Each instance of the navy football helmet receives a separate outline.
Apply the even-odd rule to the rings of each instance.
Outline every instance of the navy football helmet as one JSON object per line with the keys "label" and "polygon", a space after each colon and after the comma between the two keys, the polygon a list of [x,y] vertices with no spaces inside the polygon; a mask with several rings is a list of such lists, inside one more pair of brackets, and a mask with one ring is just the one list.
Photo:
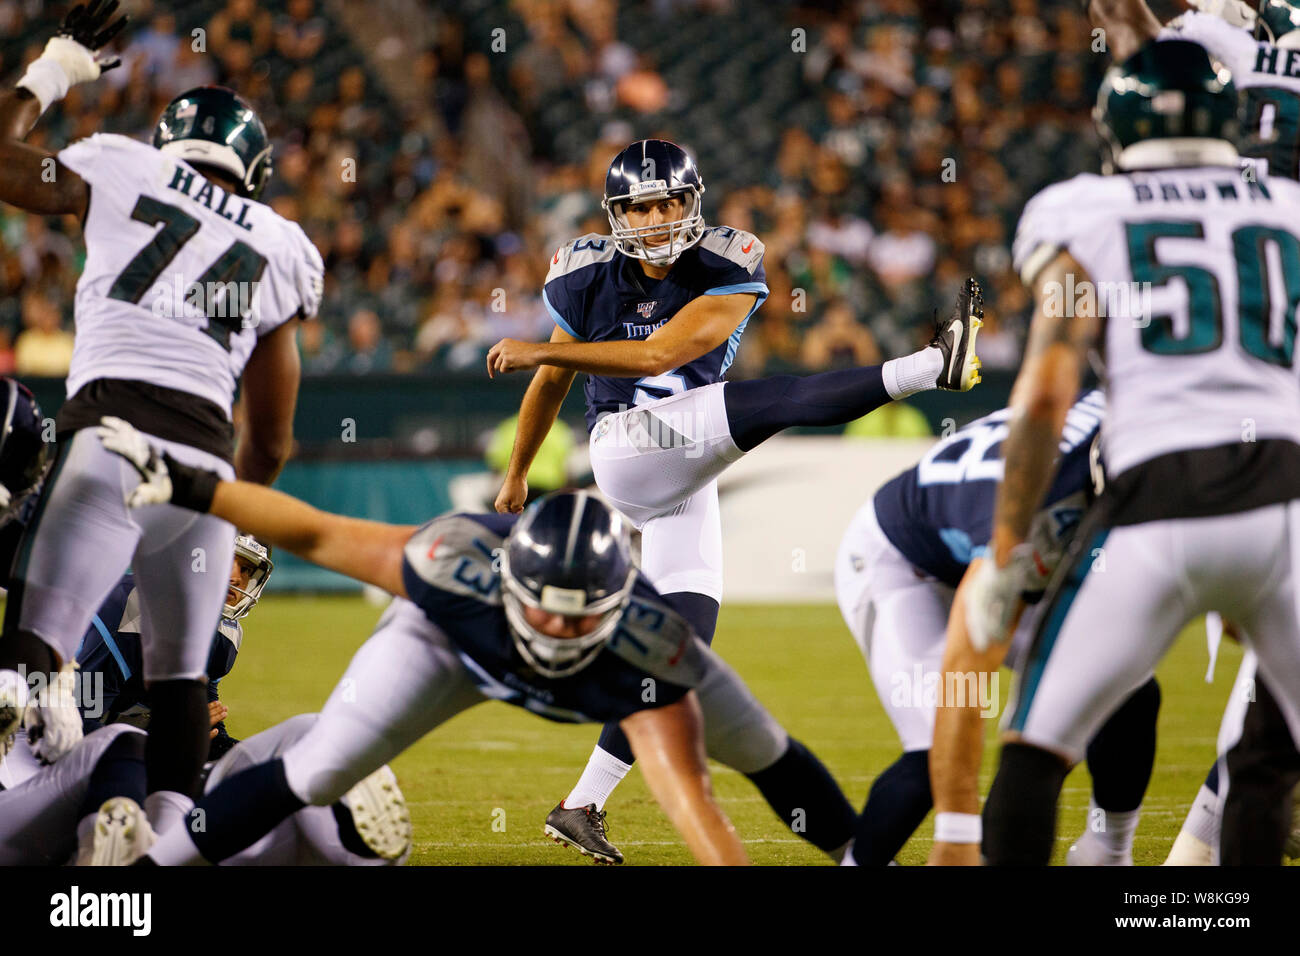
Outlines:
{"label": "navy football helmet", "polygon": [[203,86],[188,91],[173,99],[164,110],[157,124],[153,138],[153,145],[168,154],[177,156],[195,166],[209,166],[227,173],[237,181],[244,196],[257,199],[270,178],[272,169],[272,145],[264,124],[247,102],[230,89],[218,86]]}
{"label": "navy football helmet", "polygon": [[42,412],[32,393],[24,386],[9,377],[0,380],[0,401],[3,401],[3,421],[0,427],[0,524],[7,520],[17,512],[26,498],[37,489],[45,473],[48,455],[48,446],[42,435]]}
{"label": "navy football helmet", "polygon": [[[701,204],[704,186],[692,158],[680,147],[670,142],[650,139],[631,144],[616,156],[608,169],[602,206],[607,213],[615,245],[622,254],[659,266],[672,264],[680,255],[699,241],[705,229]],[[627,206],[641,202],[662,199],[680,195],[686,207],[682,218],[670,223],[632,227],[627,220]],[[667,241],[651,247],[645,239],[666,235]]]}
{"label": "navy football helmet", "polygon": [[[532,668],[549,679],[569,676],[590,664],[613,632],[630,597],[637,571],[631,557],[630,532],[626,520],[596,495],[585,491],[552,493],[537,500],[522,514],[505,543],[501,560],[503,606],[517,650]],[[543,633],[526,620],[526,606],[567,617],[599,617],[593,629],[574,637],[554,637]]]}

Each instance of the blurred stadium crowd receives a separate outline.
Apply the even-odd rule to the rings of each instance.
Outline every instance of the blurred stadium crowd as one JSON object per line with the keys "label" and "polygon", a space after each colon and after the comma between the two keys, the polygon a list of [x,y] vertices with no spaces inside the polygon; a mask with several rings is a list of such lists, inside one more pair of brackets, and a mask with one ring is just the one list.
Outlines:
{"label": "blurred stadium crowd", "polygon": [[[771,297],[755,318],[733,376],[862,364],[908,351],[930,335],[931,315],[970,273],[982,278],[994,318],[980,338],[986,367],[1015,366],[1030,304],[1010,266],[1009,244],[1023,200],[1047,183],[1096,166],[1088,106],[1100,66],[1077,0],[867,0],[799,4],[742,0],[504,0],[327,2],[323,0],[137,0],[123,65],[99,83],[77,88],[39,124],[31,138],[52,149],[99,130],[147,137],[162,106],[178,92],[209,81],[232,85],[262,113],[276,142],[275,176],[264,199],[306,228],[327,261],[326,309],[300,336],[307,373],[432,372],[478,368],[498,337],[541,338],[551,330],[539,293],[551,250],[567,238],[608,229],[599,202],[607,162],[626,143],[649,135],[675,140],[694,152],[706,184],[705,219],[752,230],[764,240]],[[77,223],[29,216],[0,208],[0,373],[62,375],[71,351],[72,300],[82,252]],[[0,74],[11,84],[53,32],[64,5],[28,0],[0,0]]]}

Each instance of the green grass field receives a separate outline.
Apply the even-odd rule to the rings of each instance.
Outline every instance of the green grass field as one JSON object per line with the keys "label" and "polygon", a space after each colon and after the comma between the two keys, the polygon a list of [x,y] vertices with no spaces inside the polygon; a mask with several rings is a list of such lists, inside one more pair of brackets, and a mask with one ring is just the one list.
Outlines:
{"label": "green grass field", "polygon": [[[543,819],[576,779],[597,736],[597,727],[554,724],[503,704],[488,702],[450,721],[404,754],[393,765],[411,808],[416,842],[411,864],[592,864],[573,850],[557,846],[541,835]],[[833,606],[725,606],[715,645],[783,724],[821,756],[859,809],[874,776],[896,758],[900,744],[870,685],[866,667]],[[235,669],[221,684],[232,734],[244,738],[294,714],[318,710],[378,617],[381,610],[354,597],[303,597],[268,594],[247,621],[245,642]],[[1158,672],[1163,692],[1156,770],[1145,803],[1134,854],[1138,865],[1162,863],[1213,757],[1218,724],[1241,654],[1235,645],[1223,647],[1213,686],[1203,682],[1207,659],[1202,628],[1191,627]],[[715,786],[725,809],[745,840],[753,862],[761,864],[823,864],[826,859],[783,827],[750,783],[737,773],[714,764]],[[608,804],[612,840],[623,849],[629,864],[684,864],[691,858],[634,769]],[[1086,769],[1080,767],[1067,780],[1061,807],[1057,862],[1084,825],[1090,787]],[[923,864],[929,850],[933,825],[929,819],[899,857],[902,864]],[[992,747],[985,754],[983,786],[986,793],[995,756]],[[1004,700],[1011,680],[1004,671],[999,687]],[[989,741],[994,740],[995,721],[989,720]]]}

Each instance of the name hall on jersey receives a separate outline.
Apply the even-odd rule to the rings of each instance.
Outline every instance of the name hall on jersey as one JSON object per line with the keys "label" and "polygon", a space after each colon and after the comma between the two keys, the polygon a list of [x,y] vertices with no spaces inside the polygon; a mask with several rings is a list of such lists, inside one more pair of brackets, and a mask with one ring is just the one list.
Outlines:
{"label": "name hall on jersey", "polygon": [[[203,178],[203,186],[192,196],[190,191],[196,178],[200,178],[196,173],[177,166],[167,188],[177,191],[194,201],[203,205],[234,224],[243,228],[247,231],[251,231],[253,227],[245,218],[250,206],[248,201],[239,200],[242,204],[236,217],[226,210],[232,197],[229,193]],[[212,202],[215,193],[220,193],[220,201],[214,210]]]}

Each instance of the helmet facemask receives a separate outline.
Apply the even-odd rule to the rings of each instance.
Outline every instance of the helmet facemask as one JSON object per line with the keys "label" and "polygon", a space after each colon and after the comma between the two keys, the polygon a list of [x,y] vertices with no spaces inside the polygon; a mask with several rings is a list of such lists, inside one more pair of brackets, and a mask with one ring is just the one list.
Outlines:
{"label": "helmet facemask", "polygon": [[244,618],[257,603],[274,567],[268,549],[250,535],[241,535],[236,538],[235,553],[237,559],[242,559],[253,567],[247,583],[242,587],[232,582],[228,586],[228,592],[233,591],[237,597],[236,603],[226,602],[223,607],[223,618],[234,621]]}
{"label": "helmet facemask", "polygon": [[[669,189],[665,180],[651,180],[633,184],[629,193],[606,198],[602,202],[602,207],[606,210],[616,248],[625,255],[658,266],[672,265],[681,254],[699,242],[706,227],[702,216],[701,187],[691,184]],[[685,207],[682,217],[674,221],[635,227],[628,224],[627,209],[629,205],[650,201],[657,201],[673,196],[682,198]],[[646,240],[667,235],[667,240],[658,245],[649,245]]]}
{"label": "helmet facemask", "polygon": [[[588,604],[583,590],[544,585],[536,598],[510,573],[508,554],[502,551],[503,604],[514,644],[525,661],[542,676],[553,679],[570,676],[588,666],[596,657],[617,626],[636,578],[636,569],[631,567],[622,588]],[[584,634],[573,637],[556,637],[546,634],[528,622],[524,607],[538,608],[548,613],[572,617],[599,616],[600,620],[594,628]]]}

